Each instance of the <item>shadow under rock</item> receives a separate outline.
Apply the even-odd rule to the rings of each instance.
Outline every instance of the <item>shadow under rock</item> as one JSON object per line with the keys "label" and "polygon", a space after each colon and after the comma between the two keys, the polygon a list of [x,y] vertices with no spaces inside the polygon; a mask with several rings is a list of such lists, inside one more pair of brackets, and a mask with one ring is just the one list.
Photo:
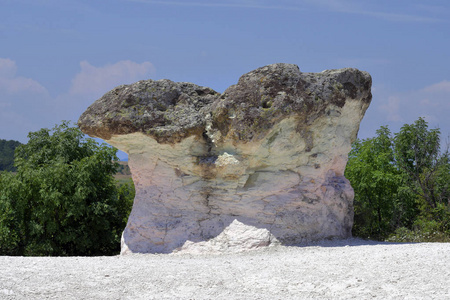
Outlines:
{"label": "shadow under rock", "polygon": [[389,242],[372,240],[357,238],[349,238],[347,239],[328,239],[311,242],[301,243],[293,245],[290,245],[290,247],[348,247],[367,246],[392,245],[403,245],[418,244],[420,243],[404,242],[406,243],[394,242]]}

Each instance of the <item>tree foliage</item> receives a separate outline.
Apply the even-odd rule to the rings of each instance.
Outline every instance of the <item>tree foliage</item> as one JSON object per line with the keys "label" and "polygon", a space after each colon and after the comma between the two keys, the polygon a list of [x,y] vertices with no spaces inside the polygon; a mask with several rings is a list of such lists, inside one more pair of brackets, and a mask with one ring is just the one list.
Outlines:
{"label": "tree foliage", "polygon": [[133,203],[135,196],[135,187],[133,182],[130,178],[126,183],[120,183],[118,187],[118,217],[121,221],[123,225],[126,225],[127,221],[132,209]]}
{"label": "tree foliage", "polygon": [[[121,195],[113,176],[117,170],[116,155],[117,149],[98,144],[95,140],[86,138],[78,128],[70,126],[66,121],[52,130],[44,129],[29,134],[29,142],[17,148],[15,154],[16,174],[2,173],[0,179],[0,253],[12,255],[101,255],[118,253],[120,245],[120,235],[126,223],[125,213],[131,208],[130,201],[121,198],[128,196]],[[121,189],[134,197],[134,191],[129,186]]]}
{"label": "tree foliage", "polygon": [[395,156],[398,167],[402,170],[410,183],[411,190],[420,198],[425,201],[428,208],[433,209],[444,202],[448,200],[448,193],[444,191],[448,189],[448,183],[444,186],[441,185],[442,175],[445,175],[445,169],[448,164],[448,153],[440,153],[440,133],[439,129],[433,129],[429,130],[427,122],[420,117],[413,125],[405,124],[400,131],[395,137],[394,141],[395,145]]}
{"label": "tree foliage", "polygon": [[14,162],[14,152],[15,150],[21,143],[17,141],[11,140],[6,140],[0,139],[0,171],[15,171]]}
{"label": "tree foliage", "polygon": [[387,127],[381,127],[374,138],[363,140],[357,140],[354,144],[350,153],[345,175],[350,181],[355,191],[355,222],[353,230],[354,235],[366,238],[384,239],[392,235],[398,230],[432,230],[450,235],[450,211],[449,196],[450,167],[448,151],[444,152],[440,151],[439,129],[428,129],[428,123],[420,117],[414,124],[405,124],[397,134],[392,135]]}

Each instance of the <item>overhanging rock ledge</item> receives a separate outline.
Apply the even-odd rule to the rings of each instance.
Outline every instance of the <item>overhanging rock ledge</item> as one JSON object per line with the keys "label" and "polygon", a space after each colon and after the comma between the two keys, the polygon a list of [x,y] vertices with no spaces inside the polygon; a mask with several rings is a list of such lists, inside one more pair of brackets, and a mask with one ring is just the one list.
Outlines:
{"label": "overhanging rock ledge", "polygon": [[288,245],[327,238],[350,238],[353,221],[353,190],[343,174],[351,144],[356,138],[360,122],[371,101],[371,78],[369,73],[350,68],[303,74],[295,64],[274,64],[257,69],[242,76],[236,85],[230,86],[222,95],[209,88],[188,83],[165,80],[147,80],[117,87],[92,104],[81,116],[78,123],[82,131],[91,136],[100,138],[129,154],[129,163],[136,189],[136,195],[130,216],[122,237],[122,253],[169,253],[175,251],[194,251],[196,246],[219,251],[247,249],[279,243]]}

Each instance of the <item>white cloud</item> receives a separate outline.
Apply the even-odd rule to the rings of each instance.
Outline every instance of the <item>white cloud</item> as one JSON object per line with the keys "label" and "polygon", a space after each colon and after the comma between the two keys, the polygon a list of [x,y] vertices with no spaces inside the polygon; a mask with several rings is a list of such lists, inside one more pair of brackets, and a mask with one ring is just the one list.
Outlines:
{"label": "white cloud", "polygon": [[15,61],[0,57],[0,139],[14,139],[25,143],[28,132],[39,130],[41,128],[50,128],[64,120],[69,120],[76,122],[82,112],[100,96],[117,85],[129,83],[148,78],[154,75],[155,69],[151,62],[137,63],[130,61],[120,61],[116,63],[98,67],[92,65],[88,62],[84,61],[80,63],[81,69],[79,73],[74,75],[70,89],[66,92],[56,96],[51,96],[47,89],[33,79],[21,76]]}
{"label": "white cloud", "polygon": [[4,90],[10,94],[15,94],[24,92],[39,93],[45,94],[48,91],[44,87],[34,80],[29,78],[20,77],[16,77],[11,79],[5,78],[0,78],[0,90]]}
{"label": "white cloud", "polygon": [[155,68],[152,63],[148,62],[138,63],[127,60],[101,66],[92,66],[89,62],[85,61],[80,62],[80,72],[75,75],[72,80],[72,85],[68,91],[59,95],[53,99],[53,103],[51,109],[57,123],[61,120],[71,120],[76,122],[81,114],[86,110],[86,108],[108,91],[119,85],[132,83],[140,80],[144,80],[155,76]]}
{"label": "white cloud", "polygon": [[448,14],[450,11],[448,7],[444,5],[431,5],[422,3],[418,3],[413,5],[417,10],[424,11],[436,14]]}
{"label": "white cloud", "polygon": [[348,13],[366,15],[375,17],[383,19],[390,21],[399,22],[423,22],[428,23],[445,22],[444,20],[437,18],[427,17],[415,15],[402,14],[396,13],[391,13],[375,11],[353,10],[349,10],[347,11],[343,11]]}
{"label": "white cloud", "polygon": [[[375,6],[376,1],[367,1],[337,0],[303,0],[314,6],[318,6],[330,11],[350,14],[363,15],[395,22],[414,22],[425,23],[448,22],[447,20],[439,17],[430,16],[424,14],[424,10],[420,9],[416,9],[415,14],[391,11],[384,11],[380,8]],[[430,11],[426,12],[430,14]]]}
{"label": "white cloud", "polygon": [[72,81],[72,85],[70,89],[70,94],[81,95],[85,95],[94,97],[98,97],[118,85],[123,84],[131,83],[135,81],[145,79],[155,75],[155,68],[151,62],[144,62],[140,64],[132,61],[126,60],[124,61],[120,61],[114,64],[110,64],[100,67],[95,67],[85,60],[80,63],[81,70]]}
{"label": "white cloud", "polygon": [[5,139],[14,139],[24,142],[28,132],[37,130],[43,126],[37,127],[45,123],[46,117],[43,115],[48,108],[47,104],[50,99],[47,89],[33,79],[24,77],[18,75],[18,68],[15,61],[5,58],[0,58],[0,138]]}
{"label": "white cloud", "polygon": [[238,8],[243,8],[266,9],[289,10],[303,10],[303,8],[295,4],[298,3],[288,4],[284,4],[281,2],[277,2],[277,5],[273,5],[271,2],[265,1],[241,1],[225,1],[215,2],[210,0],[201,2],[202,1],[172,1],[150,0],[125,0],[131,2],[136,2],[150,4],[177,6],[202,7],[215,7]]}
{"label": "white cloud", "polygon": [[414,90],[409,91],[402,93],[393,93],[380,86],[373,90],[373,99],[371,105],[366,114],[361,125],[361,138],[372,137],[376,129],[383,125],[388,125],[392,132],[398,132],[401,126],[406,123],[410,124],[422,116],[429,124],[430,128],[440,127],[443,139],[450,135],[450,99],[450,82],[446,80],[440,82]]}
{"label": "white cloud", "polygon": [[400,109],[401,99],[397,97],[393,96],[390,96],[387,101],[387,103],[385,103],[379,106],[379,108],[387,117],[387,121],[391,121],[396,122],[401,121],[403,120],[400,114]]}
{"label": "white cloud", "polygon": [[46,94],[47,90],[40,84],[36,81],[32,79],[19,76],[16,75],[17,71],[17,67],[15,61],[8,59],[0,58],[0,93],[12,94],[27,93],[33,93]]}
{"label": "white cloud", "polygon": [[[276,10],[302,11],[314,9],[320,9],[334,12],[367,16],[395,22],[414,22],[425,23],[448,22],[446,18],[435,17],[437,8],[424,10],[417,6],[413,6],[416,8],[414,13],[405,13],[401,11],[397,12],[390,10],[386,11],[376,5],[376,1],[334,0],[278,0],[274,6],[274,1],[262,0],[227,0],[211,1],[213,0],[179,1],[147,0],[122,0],[129,2],[134,2],[155,5],[180,6],[192,7],[229,8],[265,9]],[[374,6],[376,7],[372,8],[368,6]]]}
{"label": "white cloud", "polygon": [[427,93],[445,93],[450,94],[450,81],[446,80],[440,82],[426,87],[422,89],[422,92]]}
{"label": "white cloud", "polygon": [[14,77],[17,71],[17,67],[14,61],[10,60],[11,59],[0,58],[0,78],[9,78]]}

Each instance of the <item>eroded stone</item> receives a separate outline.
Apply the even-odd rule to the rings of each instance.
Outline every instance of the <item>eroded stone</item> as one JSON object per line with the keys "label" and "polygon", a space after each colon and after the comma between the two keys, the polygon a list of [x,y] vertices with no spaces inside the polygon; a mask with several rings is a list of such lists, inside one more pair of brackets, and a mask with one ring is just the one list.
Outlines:
{"label": "eroded stone", "polygon": [[[327,238],[346,238],[350,236],[353,222],[353,189],[343,175],[351,143],[356,137],[360,122],[371,101],[371,79],[369,74],[355,69],[328,70],[320,73],[301,73],[296,65],[274,64],[257,69],[242,76],[236,85],[229,87],[223,94],[189,83],[176,83],[168,80],[144,81],[117,87],[92,104],[80,118],[78,124],[85,133],[103,139],[129,154],[129,163],[136,189],[136,196],[131,214],[122,239],[122,253],[168,253],[178,249],[187,251],[209,240],[214,241],[214,249],[225,249],[227,245],[217,246],[224,240],[219,238],[226,228],[241,228],[232,225],[241,224],[255,228],[267,230],[272,239],[285,245]],[[241,241],[243,249],[251,230],[234,230],[233,248]],[[255,241],[255,245],[266,245]]]}

